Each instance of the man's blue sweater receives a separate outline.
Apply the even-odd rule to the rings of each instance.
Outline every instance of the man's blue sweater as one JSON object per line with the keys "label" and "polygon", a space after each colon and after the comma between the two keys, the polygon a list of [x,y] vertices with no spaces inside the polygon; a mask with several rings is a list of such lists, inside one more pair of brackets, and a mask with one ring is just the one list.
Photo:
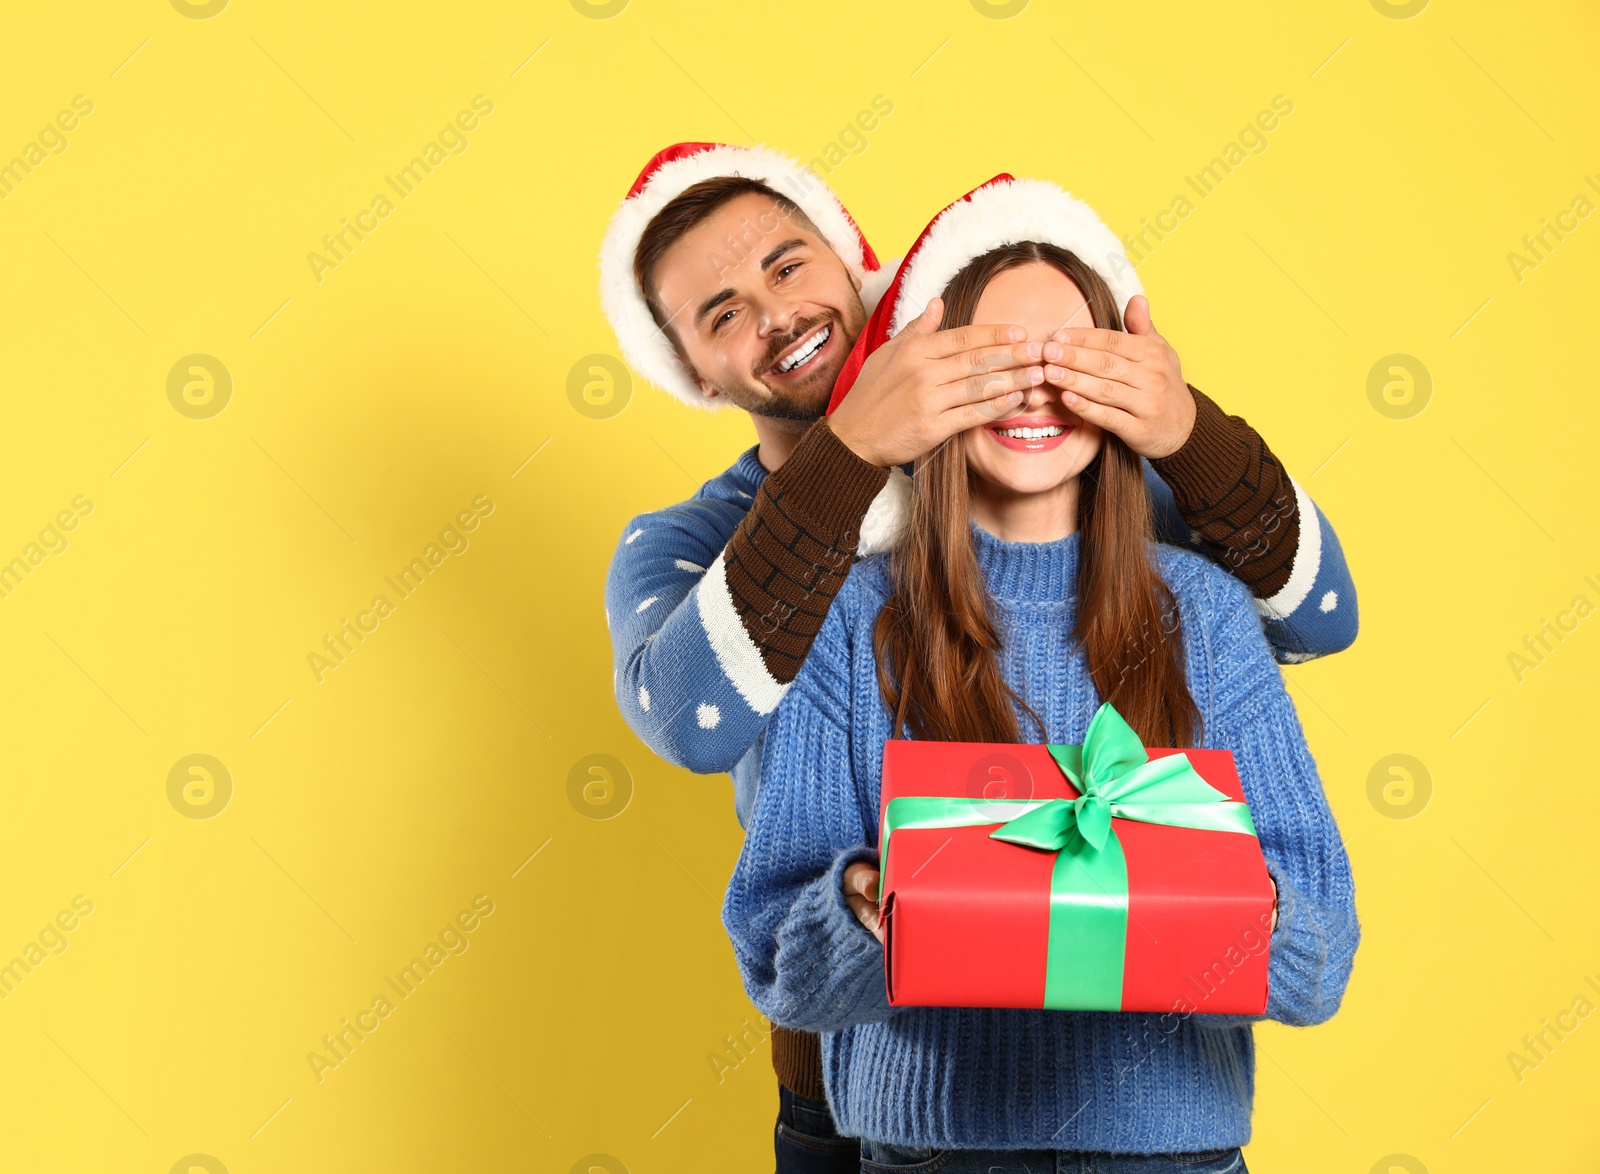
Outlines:
{"label": "man's blue sweater", "polygon": [[[728,593],[719,557],[751,507],[767,475],[751,447],[722,475],[704,484],[692,499],[635,518],[625,527],[608,572],[605,607],[614,653],[614,689],[620,710],[631,727],[656,754],[698,773],[731,772],[735,787],[735,809],[742,826],[746,822],[760,774],[763,730],[789,685],[774,680],[744,632]],[[1325,516],[1296,484],[1300,522],[1299,544],[1289,582],[1271,598],[1254,602],[1267,638],[1280,662],[1299,662],[1345,649],[1357,632],[1356,592],[1338,540]],[[1159,541],[1203,549],[1180,515],[1171,490],[1146,461],[1144,467]]]}
{"label": "man's blue sweater", "polygon": [[[1245,1145],[1250,1139],[1254,1076],[1252,1019],[1233,1016],[888,1007],[881,945],[853,916],[841,893],[841,875],[849,862],[876,859],[882,751],[891,723],[879,693],[871,632],[891,587],[885,558],[858,563],[835,601],[801,671],[771,719],[757,798],[722,912],[749,995],[774,1022],[821,1032],[828,1099],[842,1133],[906,1146],[1168,1153]],[[1205,746],[1231,749],[1278,894],[1278,923],[1271,937],[1267,1017],[1296,1026],[1321,1023],[1338,1010],[1359,937],[1349,864],[1306,743],[1248,590],[1206,558],[1161,546],[1158,565],[1178,604],[1188,685],[1203,720]],[[1041,716],[1049,742],[1080,743],[1100,699],[1072,637],[1079,536],[1042,544],[1008,544],[973,526],[977,553],[1003,639],[1002,674]]]}

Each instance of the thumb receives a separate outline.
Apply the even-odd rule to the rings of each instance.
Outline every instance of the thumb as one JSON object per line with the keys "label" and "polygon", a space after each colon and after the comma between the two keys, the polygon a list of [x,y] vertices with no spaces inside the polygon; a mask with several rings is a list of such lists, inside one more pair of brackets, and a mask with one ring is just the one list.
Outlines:
{"label": "thumb", "polygon": [[907,325],[907,329],[904,333],[913,331],[917,334],[926,335],[937,331],[943,315],[943,303],[941,298],[935,297],[928,302],[924,310],[917,318]]}
{"label": "thumb", "polygon": [[1124,317],[1124,323],[1128,332],[1137,335],[1151,335],[1159,337],[1159,333],[1154,326],[1150,311],[1149,300],[1141,294],[1130,299]]}

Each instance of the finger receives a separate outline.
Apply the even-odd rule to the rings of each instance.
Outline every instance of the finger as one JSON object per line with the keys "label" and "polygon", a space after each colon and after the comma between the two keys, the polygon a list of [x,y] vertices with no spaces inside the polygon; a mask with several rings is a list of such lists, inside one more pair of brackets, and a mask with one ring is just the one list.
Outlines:
{"label": "finger", "polygon": [[1124,439],[1138,423],[1135,417],[1124,411],[1088,400],[1071,392],[1063,394],[1063,402],[1069,410],[1085,421],[1096,425],[1104,430]]}
{"label": "finger", "polygon": [[1141,294],[1133,297],[1129,302],[1124,314],[1124,323],[1129,333],[1136,336],[1154,337],[1158,339],[1163,337],[1154,325],[1148,298]]}
{"label": "finger", "polygon": [[1046,344],[1037,342],[1022,342],[999,346],[986,346],[953,354],[937,361],[940,382],[958,382],[967,376],[1041,364]]}
{"label": "finger", "polygon": [[930,346],[929,357],[939,358],[985,347],[1001,347],[1026,341],[1026,332],[1022,326],[1006,324],[967,326],[938,332]]}
{"label": "finger", "polygon": [[1134,361],[1151,357],[1157,348],[1153,340],[1147,336],[1137,336],[1118,331],[1087,327],[1064,327],[1053,334],[1051,340],[1069,347],[1106,352]]}
{"label": "finger", "polygon": [[1027,391],[1012,391],[992,399],[960,404],[943,412],[938,418],[938,433],[936,445],[971,428],[985,425],[1004,416],[1021,405],[1027,396]]}
{"label": "finger", "polygon": [[867,868],[853,869],[853,874],[850,878],[850,888],[870,901],[876,901],[879,876],[879,872],[875,869]]}
{"label": "finger", "polygon": [[868,930],[877,933],[878,912],[876,904],[865,899],[854,893],[846,894],[847,903],[855,916]]}
{"label": "finger", "polygon": [[1044,367],[1046,383],[1095,402],[1133,412],[1144,402],[1145,392],[1139,387],[1050,364]]}
{"label": "finger", "polygon": [[1133,386],[1142,386],[1152,374],[1147,364],[1111,351],[1071,345],[1060,345],[1060,358],[1053,361],[1055,366],[1084,374]]}
{"label": "finger", "polygon": [[943,315],[943,303],[941,298],[935,297],[928,302],[923,312],[909,324],[903,333],[909,333],[914,336],[931,334],[937,331]]}
{"label": "finger", "polygon": [[1045,382],[1044,366],[1031,366],[970,375],[957,382],[942,385],[933,399],[931,406],[936,410],[952,408],[964,403],[980,403],[1040,385]]}

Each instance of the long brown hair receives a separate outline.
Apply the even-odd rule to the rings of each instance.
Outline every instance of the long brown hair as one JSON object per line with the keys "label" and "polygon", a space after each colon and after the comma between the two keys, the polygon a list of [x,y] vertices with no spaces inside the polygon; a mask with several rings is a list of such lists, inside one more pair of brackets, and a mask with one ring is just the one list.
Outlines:
{"label": "long brown hair", "polygon": [[[1002,677],[997,656],[1002,644],[969,528],[969,472],[959,436],[916,462],[909,528],[889,558],[893,591],[875,626],[879,689],[894,720],[894,737],[908,726],[912,736],[927,740],[1019,742],[1018,707],[1048,736],[1036,712]],[[1150,504],[1139,456],[1107,431],[1100,451],[1080,476],[1078,503],[1080,540],[1076,621],[1072,635],[1085,651],[1091,677],[1102,700],[1111,701],[1147,745],[1183,747],[1199,742],[1200,718],[1184,678],[1176,601],[1155,570]],[[971,262],[946,286],[942,329],[969,324],[988,282],[1004,271],[1037,261],[1053,266],[1073,281],[1086,298],[1096,327],[1123,330],[1116,303],[1103,278],[1074,254],[1051,244],[1024,242],[999,248]]]}

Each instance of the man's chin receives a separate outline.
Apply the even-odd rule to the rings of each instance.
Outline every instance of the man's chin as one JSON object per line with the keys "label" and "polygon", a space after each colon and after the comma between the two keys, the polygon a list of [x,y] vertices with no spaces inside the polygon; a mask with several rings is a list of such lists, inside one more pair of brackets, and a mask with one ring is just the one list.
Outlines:
{"label": "man's chin", "polygon": [[830,368],[816,371],[803,381],[792,383],[786,381],[776,386],[764,381],[753,388],[723,389],[723,393],[737,406],[755,415],[784,420],[811,421],[821,418],[825,413],[841,364],[830,364]]}

